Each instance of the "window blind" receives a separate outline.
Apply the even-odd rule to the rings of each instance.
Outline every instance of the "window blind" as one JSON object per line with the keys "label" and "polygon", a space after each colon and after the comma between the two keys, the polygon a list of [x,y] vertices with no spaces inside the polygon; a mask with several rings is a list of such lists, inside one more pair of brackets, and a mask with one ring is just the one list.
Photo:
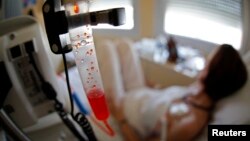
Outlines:
{"label": "window blind", "polygon": [[242,7],[243,0],[166,0],[166,10],[165,15],[164,28],[167,33],[179,35],[194,38],[196,38],[218,44],[227,43],[232,45],[239,50],[241,44],[242,30]]}
{"label": "window blind", "polygon": [[184,12],[188,13],[208,19],[219,22],[223,22],[225,24],[236,27],[241,27],[242,15],[242,0],[168,0],[167,10],[171,10]]}

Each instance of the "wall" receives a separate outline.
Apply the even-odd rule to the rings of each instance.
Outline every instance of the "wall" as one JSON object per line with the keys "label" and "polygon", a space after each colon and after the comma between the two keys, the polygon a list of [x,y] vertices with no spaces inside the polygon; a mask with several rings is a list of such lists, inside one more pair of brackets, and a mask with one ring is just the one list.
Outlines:
{"label": "wall", "polygon": [[[139,40],[143,38],[153,38],[163,33],[160,27],[163,27],[163,19],[158,17],[163,17],[164,11],[161,11],[164,6],[158,3],[160,1],[150,0],[133,0],[135,6],[134,11],[135,29],[130,31],[128,30],[93,30],[94,38],[96,46],[102,43],[103,40],[116,40],[122,38],[129,38],[135,41]],[[147,82],[153,84],[153,85],[157,84],[158,87],[166,87],[172,85],[187,85],[193,82],[194,79],[180,74],[169,68],[159,65],[153,63],[142,59],[142,65]],[[195,47],[205,47],[209,46],[207,49],[211,46],[214,46],[211,44],[207,44],[201,41],[192,40],[182,37],[176,36],[177,42],[181,45],[187,45]],[[62,66],[61,61],[61,56],[50,53],[51,58],[53,61],[54,67],[58,69],[55,70],[61,70]],[[38,4],[34,9],[35,15],[38,19],[43,27],[43,19],[41,11],[42,4],[44,3],[40,0]],[[204,51],[209,53],[209,50]]]}
{"label": "wall", "polygon": [[[104,40],[116,40],[122,38],[129,38],[135,41],[139,40],[143,38],[153,38],[161,34],[165,34],[163,30],[164,19],[158,17],[164,17],[165,9],[166,5],[162,4],[165,0],[133,0],[133,4],[135,5],[134,12],[135,28],[132,30],[93,30],[96,45],[100,44]],[[177,40],[178,44],[183,45],[189,46],[200,49],[204,55],[207,55],[217,44],[210,43],[203,41],[179,36],[175,36],[176,40]],[[248,25],[250,17],[249,16],[249,12],[248,8],[250,3],[248,0],[244,0],[244,6],[246,7],[244,13],[245,18],[244,25],[244,33],[243,44],[244,48],[242,49],[242,53],[246,52],[250,47],[248,47],[249,43],[248,36],[249,30]],[[43,26],[41,11],[40,12],[42,6],[43,0],[39,0],[39,2],[35,10],[39,18],[39,20]],[[61,57],[51,55],[55,65],[57,67],[60,62]]]}
{"label": "wall", "polygon": [[139,7],[140,21],[140,37],[153,37],[154,27],[153,29],[154,25],[154,19],[153,21],[154,14],[155,8],[154,10],[155,0],[146,0],[148,1],[143,0],[139,0],[139,4],[140,8]]}
{"label": "wall", "polygon": [[[135,13],[135,27],[132,31],[126,30],[94,30],[95,43],[100,42],[107,39],[114,40],[125,37],[128,37],[134,40],[139,40],[143,38],[154,38],[160,35],[164,35],[165,34],[162,27],[164,26],[164,19],[158,17],[164,17],[165,9],[165,0],[156,0],[158,1],[152,0],[133,0],[135,7],[134,9]],[[216,44],[211,43],[199,40],[183,37],[179,36],[175,36],[175,38],[179,44],[179,45],[183,45],[192,47],[200,49],[204,55],[207,55],[213,48],[217,46]]]}

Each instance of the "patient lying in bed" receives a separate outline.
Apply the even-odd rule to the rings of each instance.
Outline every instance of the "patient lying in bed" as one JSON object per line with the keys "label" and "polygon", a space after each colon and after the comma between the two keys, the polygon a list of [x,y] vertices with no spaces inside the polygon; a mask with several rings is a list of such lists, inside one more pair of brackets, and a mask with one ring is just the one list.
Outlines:
{"label": "patient lying in bed", "polygon": [[188,87],[171,87],[164,90],[140,89],[135,90],[128,93],[121,98],[120,104],[116,104],[115,98],[109,97],[110,110],[117,121],[120,127],[122,133],[125,139],[131,141],[154,140],[158,141],[162,140],[175,141],[185,141],[192,140],[197,137],[202,130],[208,123],[211,119],[211,115],[213,114],[214,106],[218,101],[233,94],[236,91],[244,85],[247,79],[247,73],[246,68],[239,54],[232,46],[224,44],[215,49],[209,57],[206,66],[194,83]]}

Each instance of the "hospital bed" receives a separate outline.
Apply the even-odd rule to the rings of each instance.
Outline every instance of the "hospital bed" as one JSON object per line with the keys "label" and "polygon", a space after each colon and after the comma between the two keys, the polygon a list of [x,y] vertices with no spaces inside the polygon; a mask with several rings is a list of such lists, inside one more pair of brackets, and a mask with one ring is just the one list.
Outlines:
{"label": "hospital bed", "polygon": [[[96,43],[96,48],[99,65],[102,76],[103,85],[107,96],[111,96],[116,98],[117,100],[125,94],[132,90],[141,89],[147,90],[148,89],[153,89],[148,87],[146,83],[144,74],[141,65],[140,59],[136,51],[133,47],[132,41],[128,39],[123,39],[115,41],[107,41]],[[250,82],[249,78],[244,87],[231,96],[218,102],[216,106],[214,114],[212,119],[209,124],[250,124],[250,114],[249,110],[250,106],[250,96],[249,92],[250,88]],[[58,120],[55,114],[54,120],[59,122],[54,122],[50,124],[47,128],[35,129],[37,130],[30,129],[29,135],[33,138],[36,138],[38,141],[44,139],[40,137],[47,135],[48,139],[51,134],[51,140],[53,139],[51,131],[64,137],[65,140],[70,140],[73,138],[69,134],[67,130]],[[116,122],[111,115],[108,121],[111,125],[115,132],[115,136],[109,136],[99,128],[94,121],[90,119],[91,124],[97,137],[101,141],[123,141],[123,139],[118,126]],[[86,107],[86,108],[90,110],[88,102],[80,82],[79,75],[75,66],[73,65],[69,70],[71,85],[74,90],[79,96]],[[243,56],[244,61],[247,66],[248,71],[250,74],[250,51]],[[200,141],[207,141],[207,128],[205,128],[200,136],[195,140]],[[74,58],[69,53],[68,58],[68,63],[72,65],[72,62],[74,62]],[[66,85],[60,78],[59,81],[61,88],[66,90]]]}
{"label": "hospital bed", "polygon": [[[116,97],[119,102],[119,97],[120,97],[132,90],[137,89],[149,89],[146,83],[145,77],[143,71],[141,67],[140,59],[136,51],[133,47],[133,42],[128,39],[122,39],[117,41],[107,41],[97,46],[97,51],[103,82],[106,92],[112,91],[114,95],[110,95]],[[250,105],[250,95],[249,91],[250,87],[250,82],[248,77],[248,80],[244,86],[233,95],[222,100],[217,103],[215,107],[215,111],[209,124],[226,124],[233,125],[246,124],[250,124],[250,111],[249,113]],[[249,52],[242,56],[245,63],[247,67],[248,72],[250,75],[250,52]],[[196,139],[202,141],[207,140],[207,128],[205,128],[201,135]],[[168,79],[167,73],[165,79]]]}

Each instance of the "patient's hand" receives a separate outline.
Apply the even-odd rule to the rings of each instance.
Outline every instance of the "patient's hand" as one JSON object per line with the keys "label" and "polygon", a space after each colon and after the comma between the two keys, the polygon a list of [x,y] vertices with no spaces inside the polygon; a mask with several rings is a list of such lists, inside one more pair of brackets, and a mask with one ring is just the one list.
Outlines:
{"label": "patient's hand", "polygon": [[125,118],[123,110],[123,99],[120,99],[119,102],[116,102],[114,98],[111,96],[107,98],[110,111],[111,112],[113,116],[119,123],[125,120]]}

